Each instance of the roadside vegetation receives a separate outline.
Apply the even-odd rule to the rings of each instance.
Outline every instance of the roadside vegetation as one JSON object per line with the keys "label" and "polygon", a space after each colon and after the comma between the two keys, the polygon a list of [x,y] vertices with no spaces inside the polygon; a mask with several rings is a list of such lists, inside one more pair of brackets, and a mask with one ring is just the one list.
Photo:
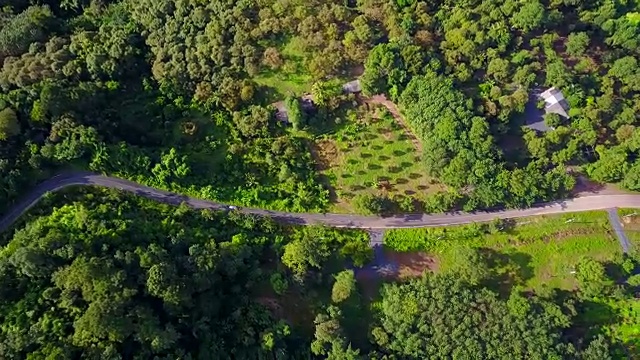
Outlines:
{"label": "roadside vegetation", "polygon": [[[640,321],[640,306],[636,298],[639,264],[637,241],[630,255],[623,255],[621,247],[610,225],[606,212],[585,212],[551,216],[543,216],[448,227],[390,230],[386,232],[384,242],[389,254],[408,252],[400,265],[399,275],[416,276],[415,259],[421,260],[422,270],[443,274],[455,273],[468,278],[470,282],[481,283],[503,294],[515,290],[542,295],[553,293],[578,293],[584,300],[578,307],[577,322],[591,328],[590,332],[606,334],[618,347],[618,355],[622,358],[640,356],[640,345],[637,341]],[[411,272],[403,272],[404,267],[413,268]]]}
{"label": "roadside vegetation", "polygon": [[[336,103],[354,101],[340,93],[340,83],[360,77],[364,98],[379,94],[397,104],[422,150],[410,161],[402,158],[396,166],[411,162],[411,172],[421,176],[414,189],[398,189],[417,193],[394,200],[396,193],[371,193],[342,209],[376,213],[412,209],[430,212],[523,206],[568,195],[575,182],[565,171],[568,165],[601,182],[615,182],[634,190],[637,133],[639,29],[636,3],[533,2],[524,6],[494,1],[430,4],[423,1],[374,0],[355,3],[277,1],[186,4],[172,0],[49,1],[17,0],[4,4],[0,17],[0,201],[2,211],[34,183],[64,169],[86,169],[129,178],[150,185],[233,204],[293,211],[324,211],[340,207],[351,186],[368,186],[338,177],[331,185],[317,169],[305,132],[318,135],[317,129],[333,126],[344,108]],[[553,129],[542,134],[522,127],[526,104],[533,103],[539,90],[554,86],[562,91],[570,106],[570,120],[548,117]],[[293,116],[289,124],[279,121],[271,102],[284,101]],[[309,109],[293,100],[308,92],[313,103]],[[373,170],[362,183],[376,182],[379,175]],[[424,190],[420,180],[440,184]],[[371,151],[374,158],[387,155],[383,149]],[[338,91],[326,91],[326,84],[337,85]]]}
{"label": "roadside vegetation", "polygon": [[[519,207],[569,196],[576,182],[567,168],[600,182],[611,182],[630,190],[640,190],[640,8],[637,1],[511,0],[460,1],[378,0],[347,1],[309,0],[181,1],[171,0],[1,0],[0,5],[0,215],[40,180],[66,170],[88,170],[129,179],[146,185],[230,204],[296,212],[352,211],[370,214]],[[639,279],[636,255],[622,256],[602,213],[576,214],[576,219],[548,217],[531,224],[492,224],[388,234],[387,245],[402,251],[423,251],[434,271],[406,281],[392,281],[367,297],[358,270],[373,257],[365,232],[311,227],[286,227],[273,221],[229,212],[196,212],[91,187],[52,194],[3,235],[0,262],[0,359],[268,359],[525,358],[610,359],[638,358],[638,305]],[[539,92],[554,86],[563,92],[569,117],[545,116],[546,132],[523,127]],[[393,103],[392,119],[382,111],[357,109],[375,98]],[[345,94],[341,85],[359,77],[362,94]],[[635,217],[624,226],[636,247]]]}
{"label": "roadside vegetation", "polygon": [[640,253],[640,218],[638,209],[619,209],[618,211],[624,231],[627,236],[632,247],[632,251],[636,253]]}
{"label": "roadside vegetation", "polygon": [[[83,188],[54,193],[29,212],[11,231],[4,233],[0,256],[0,277],[4,285],[0,295],[0,356],[7,358],[45,357],[54,355],[59,359],[88,358],[118,358],[122,356],[171,358],[180,357],[295,359],[377,359],[385,355],[398,357],[445,358],[452,353],[497,358],[552,356],[563,358],[596,359],[623,358],[637,354],[638,303],[631,296],[640,286],[628,275],[638,269],[637,261],[625,258],[618,270],[627,282],[614,282],[608,272],[613,263],[600,256],[602,263],[582,254],[575,267],[577,283],[573,288],[556,288],[554,282],[538,291],[504,279],[518,276],[495,267],[496,258],[468,247],[457,248],[457,262],[436,273],[428,272],[414,279],[383,283],[371,301],[363,293],[366,282],[359,277],[360,267],[372,259],[367,236],[362,231],[329,229],[320,227],[285,227],[267,219],[230,212],[193,211],[184,206],[175,207],[110,190]],[[599,213],[585,218],[597,222]]]}
{"label": "roadside vegetation", "polygon": [[544,287],[548,287],[570,290],[576,287],[576,281],[573,272],[581,257],[586,256],[604,262],[619,261],[622,257],[622,250],[609,223],[606,212],[582,212],[562,215],[555,215],[508,220],[499,220],[489,223],[476,223],[460,226],[388,230],[385,234],[384,243],[387,248],[401,252],[424,252],[433,257],[440,270],[445,271],[450,267],[458,266],[457,251],[461,248],[471,248],[486,251],[488,256],[493,256],[497,267],[504,266],[500,271],[520,277],[518,283],[531,290],[540,290]]}

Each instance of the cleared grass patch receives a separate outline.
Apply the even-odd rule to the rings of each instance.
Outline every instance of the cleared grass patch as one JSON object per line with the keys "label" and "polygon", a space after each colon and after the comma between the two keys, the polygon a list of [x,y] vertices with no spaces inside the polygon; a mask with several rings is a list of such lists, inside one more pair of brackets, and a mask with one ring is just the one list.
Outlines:
{"label": "cleared grass patch", "polygon": [[252,79],[257,83],[266,87],[267,91],[266,97],[268,101],[274,101],[281,100],[290,94],[301,94],[310,91],[313,81],[313,77],[308,71],[305,65],[305,57],[302,44],[300,39],[296,37],[292,37],[282,44],[278,49],[282,58],[283,62],[282,66],[275,70],[264,70]]}
{"label": "cleared grass patch", "polygon": [[327,134],[316,140],[314,153],[319,164],[319,169],[328,180],[336,195],[336,203],[332,211],[347,212],[353,211],[351,201],[358,195],[370,194],[389,197],[410,196],[420,200],[425,198],[427,194],[443,190],[442,186],[426,175],[419,151],[414,146],[407,133],[383,107],[369,111],[359,111],[357,116],[331,134]]}
{"label": "cleared grass patch", "polygon": [[452,252],[458,246],[482,249],[497,273],[511,279],[529,289],[539,290],[544,286],[570,290],[575,288],[576,283],[572,272],[577,262],[583,257],[588,256],[600,261],[613,261],[622,257],[622,250],[610,226],[605,212],[600,211],[550,216],[531,217],[511,222],[432,228],[391,230],[386,232],[384,240],[386,246],[397,251],[423,251],[434,257],[440,265],[438,270],[447,270],[453,263]]}

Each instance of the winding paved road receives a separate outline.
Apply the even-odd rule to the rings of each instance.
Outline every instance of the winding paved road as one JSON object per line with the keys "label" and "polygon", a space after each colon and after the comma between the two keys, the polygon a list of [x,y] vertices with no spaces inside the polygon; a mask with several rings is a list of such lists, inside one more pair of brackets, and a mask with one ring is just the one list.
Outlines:
{"label": "winding paved road", "polygon": [[[443,214],[411,214],[386,217],[365,216],[341,214],[324,214],[290,213],[250,208],[241,208],[239,212],[271,217],[280,222],[303,225],[322,224],[337,227],[383,229],[439,226],[488,221],[498,218],[514,218],[539,215],[619,208],[640,208],[640,195],[627,195],[588,195],[562,201],[541,204],[527,209],[505,210],[490,212],[478,212],[472,213],[458,212]],[[92,186],[99,186],[126,191],[154,200],[170,204],[178,205],[183,202],[195,209],[208,209],[219,210],[226,209],[227,205],[185,196],[149,187],[123,179],[84,172],[77,172],[56,176],[38,185],[20,202],[10,209],[0,221],[0,232],[5,230],[26,211],[38,202],[43,195],[66,187],[79,185]]]}

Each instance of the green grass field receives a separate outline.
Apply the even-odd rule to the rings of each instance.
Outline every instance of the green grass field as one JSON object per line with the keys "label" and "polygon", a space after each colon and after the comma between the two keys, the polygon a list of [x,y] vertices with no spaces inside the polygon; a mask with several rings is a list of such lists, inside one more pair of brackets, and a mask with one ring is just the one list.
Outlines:
{"label": "green grass field", "polygon": [[359,194],[372,194],[390,196],[412,196],[419,199],[423,198],[426,194],[441,190],[441,186],[435,183],[426,175],[419,151],[415,148],[406,132],[384,108],[367,112],[361,109],[347,119],[346,124],[333,133],[319,137],[315,142],[315,154],[320,164],[322,174],[328,178],[331,187],[335,190],[336,200],[332,211],[345,212],[353,211],[350,201]]}
{"label": "green grass field", "polygon": [[575,288],[576,283],[572,272],[577,262],[583,257],[588,256],[604,262],[613,261],[622,257],[622,250],[610,226],[605,212],[586,212],[554,216],[545,216],[520,219],[500,230],[485,224],[476,224],[438,228],[408,229],[390,230],[385,235],[385,246],[398,251],[422,251],[433,257],[438,269],[447,269],[452,262],[452,253],[456,246],[480,248],[487,253],[499,273],[517,278],[525,287],[536,290],[545,286],[569,290]]}
{"label": "green grass field", "polygon": [[291,94],[301,94],[310,91],[313,81],[312,77],[305,65],[304,53],[302,50],[302,45],[299,38],[293,37],[281,46],[280,51],[284,63],[281,68],[275,71],[264,71],[253,78],[259,84],[267,88],[266,98],[271,102],[282,100],[287,96]]}

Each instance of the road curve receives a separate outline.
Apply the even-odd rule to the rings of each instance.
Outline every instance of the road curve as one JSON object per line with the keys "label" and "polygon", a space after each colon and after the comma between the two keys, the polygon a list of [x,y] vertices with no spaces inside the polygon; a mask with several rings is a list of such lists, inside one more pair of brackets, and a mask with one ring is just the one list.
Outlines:
{"label": "road curve", "polygon": [[[381,229],[410,228],[451,225],[490,221],[497,218],[513,218],[540,215],[599,210],[614,208],[640,208],[640,195],[589,195],[572,199],[541,204],[525,209],[516,209],[487,212],[481,211],[472,213],[456,212],[441,214],[410,214],[387,217],[365,216],[341,214],[292,213],[242,207],[239,211],[243,213],[270,217],[280,222],[302,225],[322,224],[334,227]],[[154,200],[175,205],[183,203],[195,209],[206,209],[219,210],[226,209],[228,205],[185,196],[149,187],[123,179],[86,172],[74,172],[53,177],[36,186],[27,196],[9,210],[0,220],[0,232],[6,230],[25,212],[34,205],[48,192],[56,191],[66,187],[80,185],[105,187],[133,193]]]}

